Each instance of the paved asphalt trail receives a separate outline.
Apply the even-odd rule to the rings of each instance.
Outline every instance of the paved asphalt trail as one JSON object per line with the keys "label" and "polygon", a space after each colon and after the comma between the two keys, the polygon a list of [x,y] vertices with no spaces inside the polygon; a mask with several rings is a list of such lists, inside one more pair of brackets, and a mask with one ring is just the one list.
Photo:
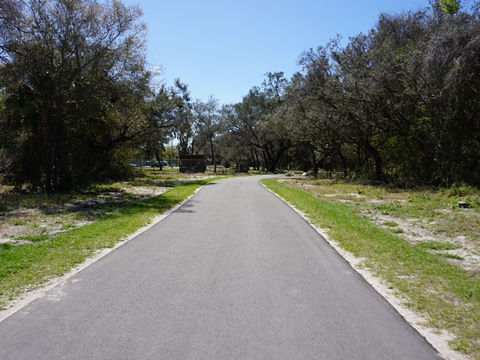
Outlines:
{"label": "paved asphalt trail", "polygon": [[261,186],[257,177],[246,177],[218,181],[206,186],[178,210],[156,225],[76,275],[0,323],[0,360],[39,359],[329,359],[439,359],[435,352],[396,312],[384,299],[380,296],[299,216],[280,200]]}

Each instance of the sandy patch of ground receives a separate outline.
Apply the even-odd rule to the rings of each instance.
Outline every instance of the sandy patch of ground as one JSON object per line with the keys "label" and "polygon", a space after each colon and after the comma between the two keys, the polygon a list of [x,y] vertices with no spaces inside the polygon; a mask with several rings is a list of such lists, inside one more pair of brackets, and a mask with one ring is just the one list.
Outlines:
{"label": "sandy patch of ground", "polygon": [[[428,250],[441,255],[446,255],[445,260],[463,268],[473,274],[480,274],[480,250],[478,245],[478,239],[472,239],[462,235],[454,236],[449,236],[443,232],[438,230],[436,225],[440,220],[434,221],[420,220],[412,218],[404,219],[400,217],[377,212],[361,211],[362,215],[368,218],[377,225],[390,230],[413,244],[432,241],[453,244],[459,247],[457,249],[443,250]],[[345,197],[353,199],[361,199],[370,204],[383,204],[388,202],[380,199],[371,198],[357,194],[342,194],[335,193],[322,195],[328,197],[344,197],[339,202],[351,203],[355,200],[345,199]],[[468,216],[477,216],[471,209],[462,209],[463,213]],[[439,211],[447,216],[451,215],[452,211],[447,209],[440,209]],[[398,224],[394,226],[386,225],[394,223]],[[448,257],[452,255],[460,258]],[[404,199],[397,202],[404,202]]]}
{"label": "sandy patch of ground", "polygon": [[[456,255],[464,259],[446,258],[446,260],[462,267],[469,272],[480,273],[480,255],[477,250],[475,244],[465,236],[450,237],[441,232],[435,231],[435,227],[433,222],[427,223],[419,221],[416,219],[402,219],[398,217],[382,214],[376,214],[373,216],[366,214],[365,215],[376,224],[384,228],[388,228],[393,231],[396,229],[401,229],[401,233],[396,234],[414,244],[425,242],[436,241],[444,243],[449,243],[457,245],[459,249],[443,250],[431,250],[432,252]],[[394,227],[386,226],[387,223],[395,223],[398,225]]]}
{"label": "sandy patch of ground", "polygon": [[20,207],[11,211],[7,211],[0,216],[0,243],[10,243],[18,245],[44,240],[58,233],[83,226],[92,222],[109,212],[108,205],[121,205],[122,203],[160,195],[169,189],[168,187],[154,186],[126,186],[114,191],[105,192],[93,197],[80,198],[58,205],[46,206],[38,206],[35,208],[30,208]]}

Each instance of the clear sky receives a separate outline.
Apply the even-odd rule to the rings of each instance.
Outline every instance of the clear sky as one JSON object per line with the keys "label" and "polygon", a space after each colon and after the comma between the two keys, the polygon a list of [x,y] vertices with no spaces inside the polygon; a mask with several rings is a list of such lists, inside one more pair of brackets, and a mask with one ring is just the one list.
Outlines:
{"label": "clear sky", "polygon": [[127,4],[138,4],[144,11],[143,21],[148,25],[147,60],[154,66],[163,66],[163,80],[170,86],[177,77],[188,85],[193,99],[207,100],[210,95],[219,100],[221,104],[240,102],[252,87],[261,85],[267,72],[283,71],[288,79],[300,69],[296,62],[303,51],[325,44],[338,34],[347,39],[362,32],[366,32],[374,26],[380,13],[397,13],[410,10],[416,10],[428,6],[428,0],[245,0],[123,0]]}

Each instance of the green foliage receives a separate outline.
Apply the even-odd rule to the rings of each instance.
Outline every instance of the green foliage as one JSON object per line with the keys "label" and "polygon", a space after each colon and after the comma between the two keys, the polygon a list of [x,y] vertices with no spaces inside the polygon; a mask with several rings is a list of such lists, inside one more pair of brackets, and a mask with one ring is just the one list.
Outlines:
{"label": "green foliage", "polygon": [[451,15],[455,14],[459,11],[460,7],[460,1],[458,0],[440,0],[440,3],[442,11],[446,13]]}
{"label": "green foliage", "polygon": [[37,242],[44,241],[49,239],[49,236],[45,235],[32,235],[30,236],[20,236],[15,239],[19,240],[23,240],[33,242]]}
{"label": "green foliage", "polygon": [[444,253],[442,254],[441,255],[441,256],[448,259],[448,258],[451,259],[459,260],[463,260],[465,259],[461,256],[456,254]]}
{"label": "green foliage", "polygon": [[26,222],[22,220],[15,220],[11,222],[12,225],[17,226],[21,226],[26,225]]}
{"label": "green foliage", "polygon": [[439,251],[448,250],[453,250],[458,249],[458,246],[454,244],[441,242],[435,241],[430,241],[426,242],[421,242],[415,245],[418,247],[425,249],[435,250]]}

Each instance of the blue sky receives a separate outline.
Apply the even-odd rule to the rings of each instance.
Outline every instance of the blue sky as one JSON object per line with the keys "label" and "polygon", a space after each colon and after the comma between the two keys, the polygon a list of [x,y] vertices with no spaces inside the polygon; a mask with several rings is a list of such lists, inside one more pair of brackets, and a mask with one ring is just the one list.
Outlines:
{"label": "blue sky", "polygon": [[127,4],[138,4],[144,11],[143,21],[148,25],[147,60],[154,66],[162,66],[164,70],[162,78],[169,86],[177,78],[188,84],[193,99],[207,100],[210,94],[223,104],[240,102],[253,86],[261,85],[266,72],[283,71],[288,78],[299,69],[297,61],[303,51],[325,44],[339,33],[344,39],[372,29],[381,12],[395,13],[422,8],[428,5],[428,0],[367,0],[363,1],[357,0],[236,0],[123,0]]}

